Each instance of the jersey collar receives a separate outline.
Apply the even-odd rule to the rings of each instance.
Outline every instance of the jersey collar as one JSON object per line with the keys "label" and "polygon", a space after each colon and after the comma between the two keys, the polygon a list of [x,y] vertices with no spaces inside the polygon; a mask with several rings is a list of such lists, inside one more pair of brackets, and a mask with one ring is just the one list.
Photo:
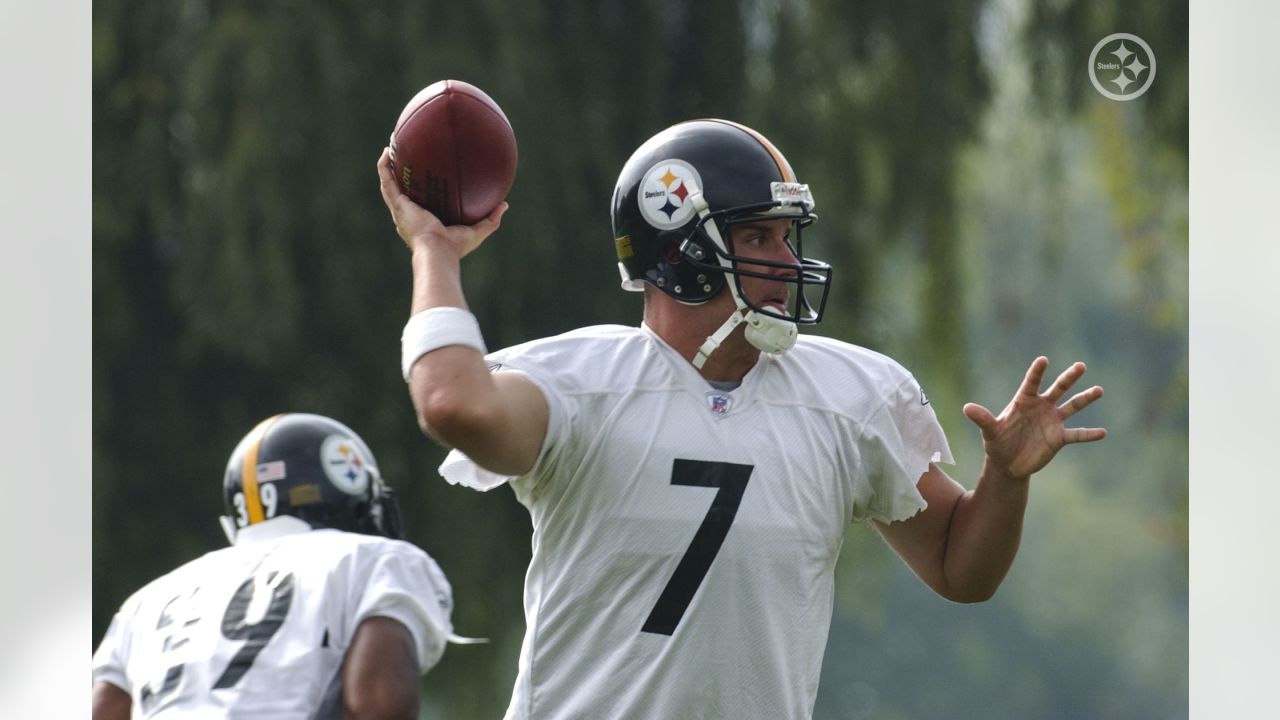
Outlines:
{"label": "jersey collar", "polygon": [[283,515],[237,530],[234,544],[239,545],[266,541],[289,535],[302,533],[311,531],[311,526],[303,520],[292,516]]}
{"label": "jersey collar", "polygon": [[[695,390],[701,395],[710,391],[721,392],[702,376],[700,372],[674,348],[648,325],[642,321],[640,328],[643,334],[658,347],[674,368],[676,373],[688,389]],[[753,396],[755,387],[762,382],[761,378],[769,372],[769,367],[780,357],[762,352],[753,367],[746,373],[738,387],[728,392],[739,398],[739,404]]]}

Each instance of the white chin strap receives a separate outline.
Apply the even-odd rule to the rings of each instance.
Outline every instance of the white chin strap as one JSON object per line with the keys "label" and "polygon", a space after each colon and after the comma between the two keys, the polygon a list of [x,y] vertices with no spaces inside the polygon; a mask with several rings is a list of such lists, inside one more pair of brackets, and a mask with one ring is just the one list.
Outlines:
{"label": "white chin strap", "polygon": [[[772,354],[783,354],[795,345],[799,330],[795,323],[775,317],[759,313],[749,308],[739,293],[736,281],[726,272],[726,282],[737,307],[726,321],[702,344],[692,362],[695,368],[702,369],[711,353],[742,323],[746,321],[745,338],[751,345],[764,352]],[[714,221],[705,221],[703,227],[710,238],[727,255],[728,250]],[[690,198],[701,217],[710,213],[709,208],[699,189],[695,187]],[[721,254],[716,254],[720,264],[727,269],[732,269],[732,263]]]}
{"label": "white chin strap", "polygon": [[734,311],[729,317],[700,347],[692,362],[696,368],[701,369],[711,354],[733,331],[742,322],[746,321],[745,338],[751,345],[764,352],[774,354],[784,353],[794,346],[798,335],[798,329],[796,324],[774,317],[761,314],[747,307],[736,290],[736,283],[729,279],[728,284],[738,307]]}

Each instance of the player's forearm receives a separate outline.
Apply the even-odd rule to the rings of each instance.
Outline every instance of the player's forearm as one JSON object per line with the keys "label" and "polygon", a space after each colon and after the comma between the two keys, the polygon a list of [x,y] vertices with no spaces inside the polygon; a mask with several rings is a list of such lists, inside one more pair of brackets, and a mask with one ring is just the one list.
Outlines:
{"label": "player's forearm", "polygon": [[[440,443],[463,452],[482,467],[496,473],[518,475],[529,469],[536,458],[546,431],[549,410],[541,389],[520,375],[497,378],[490,373],[481,352],[469,344],[447,344],[420,355],[409,371],[409,389],[421,429]],[[413,255],[414,277],[413,313],[441,307],[467,307],[461,289],[458,250],[447,243],[415,238]]]}
{"label": "player's forearm", "polygon": [[1009,477],[987,463],[983,468],[976,488],[958,499],[950,526],[943,570],[948,590],[947,597],[958,602],[979,602],[989,599],[996,591],[1011,566],[1019,546],[1029,487],[1029,480]]}
{"label": "player's forearm", "polygon": [[[491,389],[492,383],[480,352],[462,345],[448,345],[421,355],[410,369],[410,393],[423,430],[439,441],[452,446],[457,445],[457,428],[469,424],[468,416],[483,405],[479,402]],[[434,307],[467,307],[460,280],[460,259],[455,249],[446,242],[429,239],[415,240],[412,256],[413,276],[412,315]]]}
{"label": "player's forearm", "polygon": [[387,617],[375,616],[363,620],[358,627],[344,661],[342,669],[343,720],[411,720],[418,717],[420,690],[416,651],[409,630],[399,621]]}
{"label": "player's forearm", "polygon": [[411,315],[432,307],[454,307],[467,308],[460,275],[460,258],[455,248],[444,241],[433,241],[428,239],[416,242],[412,254],[413,286]]}

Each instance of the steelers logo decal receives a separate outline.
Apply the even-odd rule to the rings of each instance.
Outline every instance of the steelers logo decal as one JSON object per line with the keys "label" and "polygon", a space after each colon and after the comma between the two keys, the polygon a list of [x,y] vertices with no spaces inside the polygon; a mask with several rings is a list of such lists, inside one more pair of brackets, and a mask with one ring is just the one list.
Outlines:
{"label": "steelers logo decal", "polygon": [[324,440],[320,449],[321,463],[328,478],[339,489],[351,495],[360,495],[366,492],[369,486],[369,474],[368,459],[363,456],[358,445],[349,438],[339,435],[331,435]]}
{"label": "steelers logo decal", "polygon": [[661,230],[678,228],[686,223],[694,216],[695,210],[689,196],[696,190],[702,192],[701,178],[690,163],[675,159],[669,159],[657,163],[646,172],[640,187],[638,201],[641,214],[650,225]]}

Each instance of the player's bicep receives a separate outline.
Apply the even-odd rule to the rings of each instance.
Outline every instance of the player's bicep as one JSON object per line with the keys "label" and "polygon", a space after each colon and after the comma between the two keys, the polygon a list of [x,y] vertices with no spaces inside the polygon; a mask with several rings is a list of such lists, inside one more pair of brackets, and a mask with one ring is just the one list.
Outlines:
{"label": "player's bicep", "polygon": [[497,372],[492,374],[494,393],[490,406],[480,422],[468,432],[459,436],[450,444],[464,453],[475,463],[492,472],[504,475],[519,476],[532,469],[539,455],[547,432],[550,412],[547,399],[542,389],[525,374],[518,372]]}

